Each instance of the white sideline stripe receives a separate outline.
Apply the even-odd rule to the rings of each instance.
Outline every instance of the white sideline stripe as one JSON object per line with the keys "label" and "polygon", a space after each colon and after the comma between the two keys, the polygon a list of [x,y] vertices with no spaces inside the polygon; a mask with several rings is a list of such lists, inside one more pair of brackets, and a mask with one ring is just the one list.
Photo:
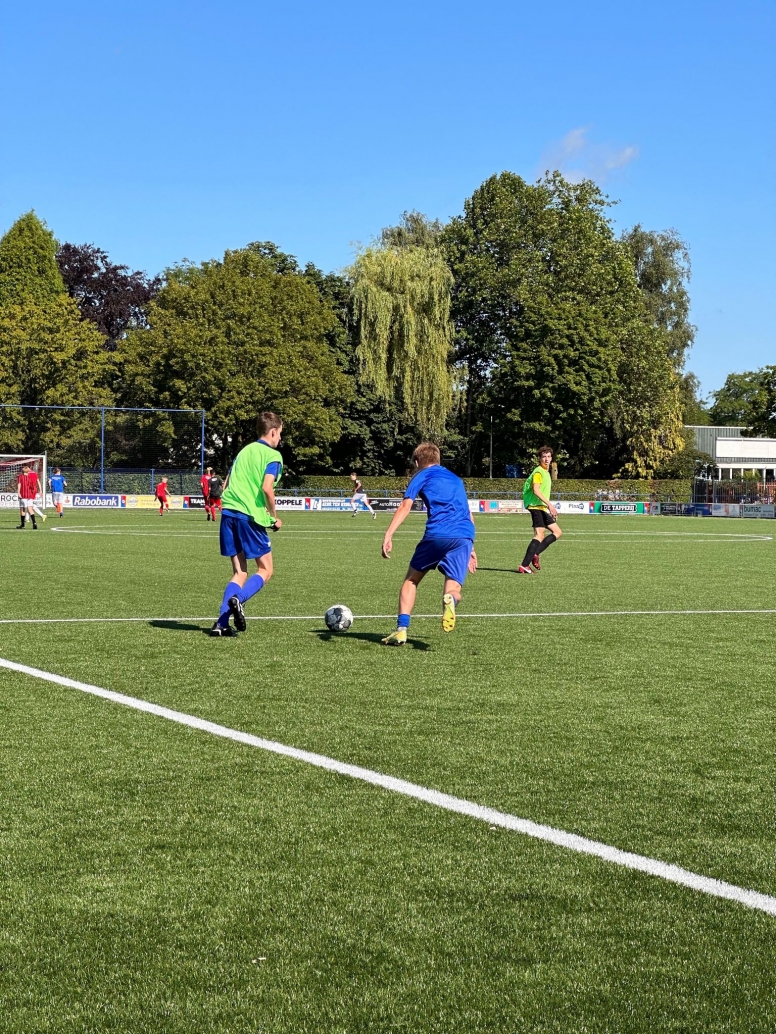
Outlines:
{"label": "white sideline stripe", "polygon": [[[690,609],[644,610],[578,611],[548,612],[457,613],[458,620],[479,619],[528,619],[596,617],[646,616],[776,615],[776,608],[760,608],[756,609]],[[211,616],[145,617],[80,617],[0,619],[0,625],[24,624],[93,623],[212,622],[215,617]],[[322,615],[246,615],[247,621],[323,621]],[[395,620],[396,613],[386,614],[364,614],[354,615],[354,620]],[[440,619],[440,613],[428,614],[412,614],[413,619]]]}
{"label": "white sideline stripe", "polygon": [[146,701],[0,658],[0,667],[82,692],[201,731],[299,761],[391,791],[426,803],[577,852],[597,857],[607,862],[664,879],[711,896],[735,901],[753,909],[776,916],[776,897],[695,873],[677,866],[630,852],[574,834],[493,809],[394,777],[227,727]]}
{"label": "white sideline stripe", "polygon": [[[592,532],[566,531],[563,538],[615,538],[628,537],[672,539],[695,539],[706,542],[731,541],[772,541],[773,536],[741,533],[719,533],[649,532]],[[94,535],[109,537],[158,537],[167,539],[172,537],[187,538],[199,537],[217,540],[217,533],[195,531],[177,532],[129,530],[88,530],[71,527],[67,528],[56,526],[50,530],[61,534]],[[298,530],[279,531],[283,538],[294,537],[324,537],[331,538],[331,532]],[[367,536],[379,539],[379,527],[371,531],[343,531],[336,534],[337,539]],[[477,537],[486,536],[516,538],[517,532],[501,532],[477,530]],[[417,533],[406,530],[394,533],[394,537],[407,537]]]}

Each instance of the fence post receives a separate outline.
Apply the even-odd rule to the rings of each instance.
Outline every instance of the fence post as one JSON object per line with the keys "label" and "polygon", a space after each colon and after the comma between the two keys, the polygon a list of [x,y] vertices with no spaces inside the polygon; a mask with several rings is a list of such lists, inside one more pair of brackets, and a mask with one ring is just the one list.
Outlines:
{"label": "fence post", "polygon": [[200,476],[204,475],[205,444],[205,412],[204,408],[201,412],[201,436],[200,459]]}
{"label": "fence post", "polygon": [[104,494],[104,478],[105,456],[105,408],[101,407],[101,443],[100,466],[100,494]]}
{"label": "fence post", "polygon": [[153,495],[154,493],[154,469],[152,466],[150,474],[151,481],[150,490],[150,494]]}

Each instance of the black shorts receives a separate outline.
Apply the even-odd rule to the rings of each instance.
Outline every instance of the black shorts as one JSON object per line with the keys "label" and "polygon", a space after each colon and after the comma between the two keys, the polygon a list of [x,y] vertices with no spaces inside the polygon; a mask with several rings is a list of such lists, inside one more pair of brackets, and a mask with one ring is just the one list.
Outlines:
{"label": "black shorts", "polygon": [[533,528],[543,528],[545,529],[556,523],[556,519],[551,516],[549,512],[541,509],[531,508],[529,511],[531,515]]}

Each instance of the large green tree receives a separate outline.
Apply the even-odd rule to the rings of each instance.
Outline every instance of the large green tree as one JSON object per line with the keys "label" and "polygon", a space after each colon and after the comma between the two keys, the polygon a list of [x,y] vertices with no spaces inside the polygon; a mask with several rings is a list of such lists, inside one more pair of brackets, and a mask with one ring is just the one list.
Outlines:
{"label": "large green tree", "polygon": [[729,374],[722,387],[711,395],[713,402],[709,410],[712,423],[716,426],[737,426],[752,427],[762,422],[768,408],[767,391],[767,377],[763,369]]}
{"label": "large green tree", "polygon": [[58,244],[51,232],[34,212],[30,211],[18,219],[0,239],[0,307],[27,302],[42,304],[66,293],[56,258]]}
{"label": "large green tree", "polygon": [[416,424],[424,435],[441,435],[453,402],[451,360],[452,327],[450,316],[451,273],[441,252],[432,246],[409,244],[365,248],[357,257],[349,272],[352,283],[352,311],[357,333],[360,378],[384,401],[395,402],[404,421]]}
{"label": "large green tree", "polygon": [[687,285],[690,279],[690,263],[688,246],[673,229],[664,232],[648,231],[638,224],[622,234],[622,240],[632,258],[639,286],[652,323],[663,335],[666,350],[678,371],[682,369],[686,355],[694,340],[696,328],[690,323],[690,299]]}
{"label": "large green tree", "polygon": [[[33,212],[23,215],[0,240],[0,400],[7,406],[27,407],[109,405],[112,401],[112,364],[102,349],[104,338],[90,323],[83,321],[76,305],[67,295],[56,261],[57,241]],[[91,464],[96,461],[99,418],[93,415],[55,409],[0,409],[0,451],[47,451],[60,463]]]}
{"label": "large green tree", "polygon": [[[492,418],[498,459],[504,462],[527,461],[532,451],[546,440],[558,449],[566,471],[581,473],[600,463],[648,469],[664,448],[674,448],[676,421],[671,406],[658,405],[653,393],[667,390],[673,398],[672,369],[649,327],[649,321],[630,254],[614,236],[607,214],[608,201],[591,181],[569,184],[558,172],[533,185],[511,172],[488,178],[466,203],[463,215],[452,220],[442,237],[455,280],[452,308],[456,326],[456,358],[462,372],[465,393],[461,438],[466,444],[465,467],[468,473],[479,468]],[[617,434],[618,448],[611,451],[612,433]]]}
{"label": "large green tree", "polygon": [[335,316],[314,283],[300,272],[294,259],[267,243],[257,243],[240,250],[226,252],[222,260],[178,267],[168,272],[167,282],[148,309],[148,328],[131,330],[119,347],[123,372],[122,398],[133,404],[206,409],[210,448],[219,465],[226,466],[241,447],[256,436],[256,413],[269,407],[278,411],[285,421],[284,442],[292,467],[300,471],[324,457],[341,432],[339,410],[352,394],[351,383],[337,362],[329,337],[335,330]]}

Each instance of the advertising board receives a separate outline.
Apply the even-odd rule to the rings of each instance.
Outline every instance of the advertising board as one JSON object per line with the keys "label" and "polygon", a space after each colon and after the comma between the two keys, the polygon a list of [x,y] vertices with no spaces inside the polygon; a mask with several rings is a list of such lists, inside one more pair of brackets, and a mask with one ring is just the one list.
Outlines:
{"label": "advertising board", "polygon": [[77,494],[73,493],[71,499],[71,504],[73,508],[91,508],[95,509],[114,508],[121,508],[125,506],[126,501],[126,497],[118,494]]}
{"label": "advertising board", "polygon": [[158,508],[158,502],[155,496],[148,494],[143,494],[139,495],[127,495],[125,498],[125,507],[134,509],[138,508],[145,509]]}
{"label": "advertising board", "polygon": [[[9,509],[19,508],[18,495],[14,492],[0,492],[0,508]],[[41,507],[42,504],[42,495],[39,493],[36,498],[36,504]],[[48,500],[47,505],[51,506],[52,504]],[[50,496],[46,498],[50,500]]]}
{"label": "advertising board", "polygon": [[309,509],[317,511],[345,511],[350,510],[350,503],[349,499],[339,498],[325,498],[317,497],[309,499]]}
{"label": "advertising board", "polygon": [[553,504],[559,513],[570,514],[576,513],[581,514],[589,514],[591,512],[591,503],[588,501],[564,500],[553,501]]}
{"label": "advertising board", "polygon": [[[124,496],[122,506],[127,508],[136,509],[158,509],[159,503],[154,495],[146,494]],[[168,498],[169,509],[177,510],[186,508],[186,499],[190,497],[170,495]]]}
{"label": "advertising board", "polygon": [[522,500],[499,500],[497,508],[499,513],[523,513],[525,508]]}
{"label": "advertising board", "polygon": [[[183,496],[183,505],[184,509],[194,509],[203,510],[205,506],[204,496],[200,495],[195,495],[191,496]],[[126,505],[130,506],[129,498]]]}
{"label": "advertising board", "polygon": [[643,514],[648,511],[644,507],[649,505],[642,502],[609,502],[597,501],[589,503],[589,512],[594,513],[617,515],[628,515]]}
{"label": "advertising board", "polygon": [[[381,511],[395,511],[403,500],[397,497],[395,498],[370,498],[370,503],[374,510]],[[413,512],[425,512],[425,507],[420,499],[415,499],[411,508]],[[342,500],[345,504],[344,509],[350,509],[350,504],[349,500]]]}
{"label": "advertising board", "polygon": [[676,503],[672,502],[670,503],[652,503],[650,509],[650,513],[666,516],[685,516],[704,517],[712,515],[712,504]]}
{"label": "advertising board", "polygon": [[717,517],[735,517],[737,518],[741,516],[741,504],[735,503],[712,503],[712,516]]}
{"label": "advertising board", "polygon": [[310,508],[309,504],[310,502],[309,498],[298,496],[292,496],[288,497],[282,496],[276,496],[275,501],[277,510],[293,510],[302,511]]}
{"label": "advertising board", "polygon": [[741,516],[747,518],[774,518],[774,504],[768,504],[756,503],[754,504],[741,504]]}

